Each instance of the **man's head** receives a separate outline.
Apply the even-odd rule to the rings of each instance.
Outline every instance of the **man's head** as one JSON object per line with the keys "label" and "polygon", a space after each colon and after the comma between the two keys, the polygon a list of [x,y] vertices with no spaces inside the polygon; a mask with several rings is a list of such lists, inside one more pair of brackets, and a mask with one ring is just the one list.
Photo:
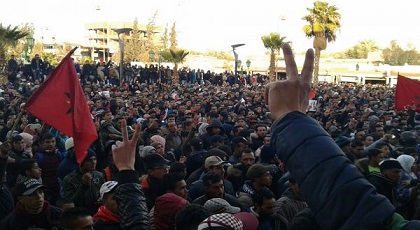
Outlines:
{"label": "man's head", "polygon": [[275,199],[274,195],[271,190],[265,187],[262,188],[254,192],[253,196],[252,194],[252,198],[254,205],[254,209],[260,216],[261,217],[271,217],[274,212],[274,205],[276,200]]}
{"label": "man's head", "polygon": [[255,162],[255,156],[253,150],[249,148],[245,148],[241,154],[240,159],[240,163],[241,163],[247,168],[251,167]]}
{"label": "man's head", "polygon": [[175,122],[174,121],[172,122],[167,123],[167,128],[170,133],[176,133],[178,128]]}
{"label": "man's head", "polygon": [[239,157],[240,153],[246,148],[248,148],[248,143],[247,139],[241,136],[239,136],[234,138],[233,138],[231,142],[231,146],[234,153],[235,154]]}
{"label": "man's head", "polygon": [[38,214],[42,212],[44,204],[44,190],[43,190],[45,186],[40,183],[40,181],[36,179],[28,179],[16,185],[16,194],[18,198],[18,200],[23,206],[26,211],[30,214]]}
{"label": "man's head", "polygon": [[203,178],[203,183],[205,187],[205,192],[208,198],[223,198],[224,196],[224,182],[223,177],[219,176],[221,175],[210,174],[206,174]]}
{"label": "man's head", "polygon": [[67,230],[93,230],[93,219],[88,210],[85,209],[80,207],[73,207],[75,208],[70,208],[64,211],[60,217],[60,221],[62,229]]}
{"label": "man's head", "polygon": [[402,167],[400,163],[397,160],[393,159],[383,160],[379,165],[379,169],[380,168],[382,174],[384,175],[394,183],[397,183],[399,180],[401,176],[401,171]]}
{"label": "man's head", "polygon": [[389,158],[390,152],[390,150],[387,144],[385,143],[379,143],[374,146],[382,152],[383,159],[384,158]]}
{"label": "man's head", "polygon": [[115,198],[115,190],[118,184],[118,182],[116,181],[108,181],[103,184],[102,185],[100,189],[100,199],[103,205],[112,212],[116,214],[118,214],[118,205]]}
{"label": "man's head", "polygon": [[364,148],[363,143],[361,141],[357,140],[353,140],[351,143],[351,152],[357,156],[359,156],[359,157],[363,154]]}
{"label": "man's head", "polygon": [[35,159],[25,159],[21,161],[18,166],[19,170],[19,174],[20,174],[29,178],[39,179],[41,178],[42,170]]}
{"label": "man's head", "polygon": [[384,158],[383,159],[382,152],[378,149],[374,148],[369,150],[367,156],[368,154],[368,158],[371,165],[374,166],[378,167],[380,162],[382,162]]}
{"label": "man's head", "polygon": [[55,149],[56,145],[56,139],[53,134],[49,133],[46,133],[42,135],[41,142],[41,146],[44,150],[49,151],[53,151]]}
{"label": "man's head", "polygon": [[81,172],[85,173],[88,172],[92,172],[94,171],[96,167],[97,159],[95,152],[93,150],[89,149],[87,154],[85,158],[81,163],[80,166]]}
{"label": "man's head", "polygon": [[13,135],[12,140],[12,146],[14,150],[19,151],[19,152],[24,150],[25,144],[23,140],[23,137],[21,135],[17,134],[15,135]]}
{"label": "man's head", "polygon": [[372,136],[368,135],[364,137],[363,142],[364,146],[366,147],[372,144],[373,142],[374,141]]}
{"label": "man's head", "polygon": [[376,125],[375,128],[375,134],[377,137],[382,138],[384,134],[384,129],[382,125]]}
{"label": "man's head", "polygon": [[255,129],[256,131],[256,135],[257,133],[258,137],[263,138],[266,136],[267,132],[267,127],[264,125],[257,125]]}
{"label": "man's head", "polygon": [[165,185],[167,186],[167,190],[170,192],[175,194],[185,199],[186,199],[188,192],[187,185],[184,179],[184,175],[181,173],[169,173],[164,176]]}
{"label": "man's head", "polygon": [[69,138],[65,141],[65,147],[66,151],[68,151],[74,148],[74,139],[71,137]]}
{"label": "man's head", "polygon": [[366,134],[365,130],[361,129],[357,129],[355,133],[355,139],[359,141],[363,141],[365,136],[366,136]]}
{"label": "man's head", "polygon": [[167,164],[169,162],[160,155],[156,153],[152,153],[154,154],[147,155],[144,159],[145,164],[148,170],[148,175],[158,179],[163,179],[164,175],[166,175],[167,174],[169,169]]}
{"label": "man's head", "polygon": [[224,177],[225,172],[224,165],[224,161],[218,156],[210,156],[208,157],[207,157],[204,164],[206,173],[209,174],[213,174],[218,175],[222,177]]}
{"label": "man's head", "polygon": [[203,141],[202,143],[201,139],[197,138],[193,138],[193,139],[189,141],[189,145],[190,145],[193,151],[199,151],[203,149]]}
{"label": "man's head", "polygon": [[178,212],[175,219],[176,229],[189,230],[197,229],[198,225],[205,219],[211,215],[213,214],[204,207],[205,206],[194,204],[189,204]]}
{"label": "man's head", "polygon": [[348,153],[350,151],[350,147],[351,141],[348,137],[343,136],[339,136],[335,141],[335,143],[344,151],[342,152]]}
{"label": "man's head", "polygon": [[253,164],[248,170],[246,176],[254,185],[261,187],[263,186],[270,187],[272,183],[272,177],[269,171],[269,167],[266,166],[261,164]]}

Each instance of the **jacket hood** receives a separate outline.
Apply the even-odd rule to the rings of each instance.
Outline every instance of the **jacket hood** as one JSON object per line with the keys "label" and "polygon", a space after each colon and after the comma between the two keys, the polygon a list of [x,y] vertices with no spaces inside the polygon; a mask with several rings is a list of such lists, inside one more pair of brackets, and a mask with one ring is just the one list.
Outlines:
{"label": "jacket hood", "polygon": [[217,127],[221,129],[221,131],[220,135],[223,135],[225,130],[224,129],[223,125],[222,124],[219,119],[216,118],[212,120],[212,123],[207,126],[206,129],[206,130],[209,134],[212,128],[216,128]]}
{"label": "jacket hood", "polygon": [[397,159],[401,165],[404,170],[409,173],[411,172],[411,169],[415,161],[415,158],[409,155],[400,155]]}
{"label": "jacket hood", "polygon": [[157,229],[174,229],[175,223],[175,217],[179,210],[188,205],[188,201],[172,193],[166,193],[156,199],[155,203],[154,212],[154,223]]}

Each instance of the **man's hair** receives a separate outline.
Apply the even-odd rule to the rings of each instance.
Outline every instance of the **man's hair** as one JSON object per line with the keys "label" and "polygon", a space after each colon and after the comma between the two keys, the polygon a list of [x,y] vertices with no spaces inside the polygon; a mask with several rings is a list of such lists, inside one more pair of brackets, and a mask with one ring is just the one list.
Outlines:
{"label": "man's hair", "polygon": [[253,193],[252,198],[254,204],[262,205],[263,201],[269,199],[275,198],[273,192],[269,189],[267,187],[263,187]]}
{"label": "man's hair", "polygon": [[221,175],[211,174],[207,174],[202,178],[204,186],[209,186],[211,184],[218,183],[216,182],[223,181],[223,177],[219,176]]}
{"label": "man's hair", "polygon": [[351,145],[352,149],[353,148],[360,146],[364,146],[362,142],[358,140],[352,140]]}
{"label": "man's hair", "polygon": [[172,163],[169,170],[169,173],[184,173],[184,172],[186,168],[186,164],[184,163],[182,163],[178,161],[177,161],[173,163]]}
{"label": "man's hair", "polygon": [[266,126],[263,124],[257,124],[255,127],[255,131],[259,130],[257,129],[261,127],[262,127],[266,129],[267,131],[267,126]]}
{"label": "man's hair", "polygon": [[166,190],[173,191],[174,191],[176,187],[176,183],[180,181],[184,180],[184,175],[183,175],[180,173],[169,173],[165,175],[163,180],[166,187]]}
{"label": "man's hair", "polygon": [[386,143],[382,142],[378,143],[375,145],[375,148],[380,149],[385,146],[388,146]]}
{"label": "man's hair", "polygon": [[374,149],[370,149],[368,152],[368,154],[367,154],[369,159],[371,159],[378,156],[379,155],[383,153],[378,149],[376,148],[372,148]]}
{"label": "man's hair", "polygon": [[406,155],[410,155],[414,153],[418,153],[417,152],[416,148],[412,147],[406,147],[405,149],[404,147],[403,153]]}
{"label": "man's hair", "polygon": [[91,216],[88,210],[84,208],[80,207],[73,207],[75,208],[70,208],[64,211],[61,215],[60,220],[62,229],[66,230],[70,230],[75,228],[77,223],[78,218],[82,218],[84,217]]}
{"label": "man's hair", "polygon": [[188,230],[198,226],[202,221],[209,217],[209,216],[213,214],[203,206],[202,205],[194,204],[189,204],[177,212],[175,219],[176,230]]}
{"label": "man's hair", "polygon": [[253,153],[255,155],[253,150],[250,148],[245,148],[241,153],[241,158],[243,154],[246,153]]}
{"label": "man's hair", "polygon": [[56,137],[52,134],[48,132],[46,134],[45,132],[42,136],[41,141],[44,142],[46,140],[48,140]]}
{"label": "man's hair", "polygon": [[23,159],[18,165],[19,174],[24,175],[26,175],[26,171],[29,170],[31,170],[34,164],[37,163],[37,160],[33,159]]}

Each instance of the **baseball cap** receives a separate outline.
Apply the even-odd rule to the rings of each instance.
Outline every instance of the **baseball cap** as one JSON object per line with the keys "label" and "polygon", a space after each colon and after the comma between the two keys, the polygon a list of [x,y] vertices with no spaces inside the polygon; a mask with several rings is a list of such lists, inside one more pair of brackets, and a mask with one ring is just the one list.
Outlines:
{"label": "baseball cap", "polygon": [[382,161],[379,165],[380,170],[382,171],[392,169],[402,169],[402,167],[398,160],[393,159],[390,159]]}
{"label": "baseball cap", "polygon": [[350,145],[351,141],[350,139],[344,136],[339,136],[335,141],[336,144],[341,148],[347,145]]}
{"label": "baseball cap", "polygon": [[225,163],[219,156],[211,156],[207,157],[204,164],[205,168],[208,168],[212,166],[217,166],[221,165]]}
{"label": "baseball cap", "polygon": [[232,206],[225,200],[221,198],[213,198],[205,202],[204,207],[208,210],[215,214],[222,213],[229,213],[234,214],[240,212],[241,210],[240,208]]}
{"label": "baseball cap", "polygon": [[222,213],[218,214],[215,214],[210,216],[201,222],[198,227],[197,230],[201,230],[214,227],[219,227],[234,230],[242,230],[243,228],[243,223],[237,218],[233,215],[229,213]]}
{"label": "baseball cap", "polygon": [[243,226],[243,230],[257,230],[259,226],[259,222],[255,215],[252,214],[247,212],[240,212],[233,215],[242,222]]}
{"label": "baseball cap", "polygon": [[203,141],[202,143],[201,139],[197,138],[193,138],[195,139],[190,140],[189,144],[197,150],[199,150],[203,149]]}
{"label": "baseball cap", "polygon": [[168,164],[170,162],[164,158],[160,155],[156,153],[151,153],[153,154],[147,155],[144,159],[144,161],[146,165],[147,169],[153,169],[158,166],[163,166]]}
{"label": "baseball cap", "polygon": [[17,196],[25,196],[30,195],[40,188],[44,188],[45,187],[39,180],[35,179],[28,179],[16,185],[16,192]]}
{"label": "baseball cap", "polygon": [[270,167],[258,163],[253,165],[247,170],[246,177],[250,180],[252,181],[257,178],[263,175],[269,171],[270,171]]}
{"label": "baseball cap", "polygon": [[68,150],[73,147],[74,147],[74,141],[72,137],[70,138],[68,138],[65,142],[65,149]]}
{"label": "baseball cap", "polygon": [[102,185],[100,189],[100,198],[98,199],[102,200],[104,195],[105,194],[111,192],[118,184],[118,182],[116,181],[108,181],[103,184]]}

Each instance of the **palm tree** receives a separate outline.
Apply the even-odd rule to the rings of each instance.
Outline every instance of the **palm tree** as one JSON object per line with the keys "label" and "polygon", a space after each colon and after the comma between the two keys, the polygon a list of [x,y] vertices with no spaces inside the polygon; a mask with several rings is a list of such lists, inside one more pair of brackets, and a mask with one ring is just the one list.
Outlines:
{"label": "palm tree", "polygon": [[261,38],[265,48],[266,48],[270,50],[270,59],[269,74],[269,78],[271,82],[276,81],[275,59],[276,52],[278,53],[280,50],[283,44],[286,37],[281,37],[279,33],[271,33],[268,35],[262,36]]}
{"label": "palm tree", "polygon": [[181,49],[169,49],[171,50],[162,52],[162,56],[164,60],[174,63],[173,76],[173,83],[179,83],[178,69],[178,65],[183,62],[185,61],[185,57],[190,53],[186,51]]}
{"label": "palm tree", "polygon": [[28,35],[28,33],[20,30],[17,26],[12,28],[11,25],[4,27],[0,22],[0,78],[5,77],[5,72],[4,72],[6,61],[6,51],[9,46],[15,45],[18,41],[20,39]]}
{"label": "palm tree", "polygon": [[306,8],[310,13],[302,18],[310,24],[303,27],[304,34],[309,38],[314,38],[313,47],[315,50],[314,77],[313,80],[316,84],[318,81],[319,63],[321,51],[326,49],[327,45],[327,42],[332,42],[336,40],[336,33],[341,27],[340,21],[342,16],[338,13],[338,9],[335,5],[329,6],[327,2],[315,1],[314,4],[314,8]]}

